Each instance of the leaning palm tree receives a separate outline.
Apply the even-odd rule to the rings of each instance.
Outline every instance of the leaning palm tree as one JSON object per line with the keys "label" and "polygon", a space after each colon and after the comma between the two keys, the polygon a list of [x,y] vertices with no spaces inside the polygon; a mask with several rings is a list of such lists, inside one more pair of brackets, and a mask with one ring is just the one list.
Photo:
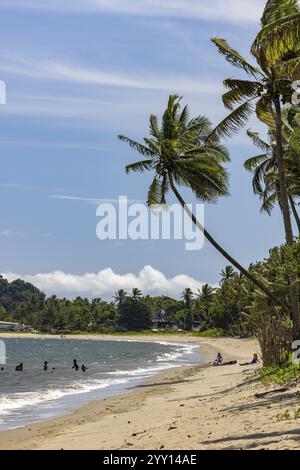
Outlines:
{"label": "leaning palm tree", "polygon": [[140,300],[143,296],[143,295],[141,290],[137,288],[133,288],[132,291],[132,298],[135,300]]}
{"label": "leaning palm tree", "polygon": [[126,166],[126,173],[151,171],[155,174],[148,193],[147,203],[150,207],[165,204],[168,192],[172,191],[180,204],[196,226],[213,246],[233,265],[276,303],[281,305],[274,293],[259,279],[249,272],[228,253],[221,246],[197,219],[180,194],[177,187],[182,186],[189,188],[200,199],[205,202],[215,201],[221,196],[228,195],[228,175],[223,165],[229,161],[229,155],[217,138],[212,144],[208,142],[207,137],[211,131],[211,125],[207,118],[200,116],[190,120],[187,105],[181,110],[180,99],[177,95],[171,95],[160,127],[157,118],[153,114],[150,118],[150,136],[144,139],[143,144],[122,135],[118,137],[145,158],[135,163]]}
{"label": "leaning palm tree", "polygon": [[[228,91],[223,96],[224,105],[230,110],[230,114],[218,125],[209,138],[213,141],[217,138],[231,135],[239,130],[255,110],[259,119],[275,132],[276,138],[276,157],[278,168],[278,176],[283,218],[287,244],[293,244],[294,240],[288,196],[282,137],[282,103],[291,102],[293,91],[293,82],[300,78],[300,12],[298,0],[268,0],[261,21],[261,30],[256,37],[251,49],[251,53],[254,57],[258,66],[252,65],[234,49],[230,47],[226,40],[219,38],[211,39],[220,52],[230,64],[245,71],[249,78],[244,80],[229,78],[223,82]],[[290,287],[291,311],[294,327],[294,336],[299,337],[300,331],[300,322],[297,280],[291,278]]]}

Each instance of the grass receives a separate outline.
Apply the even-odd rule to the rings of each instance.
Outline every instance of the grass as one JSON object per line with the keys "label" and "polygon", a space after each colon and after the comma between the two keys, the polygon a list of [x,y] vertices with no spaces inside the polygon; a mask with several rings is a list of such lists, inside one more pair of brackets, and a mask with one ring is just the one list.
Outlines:
{"label": "grass", "polygon": [[288,363],[288,364],[281,366],[268,367],[264,368],[258,372],[261,382],[265,385],[273,384],[282,385],[286,384],[290,382],[296,381],[300,379],[300,366],[292,363]]}
{"label": "grass", "polygon": [[221,329],[212,329],[208,330],[205,330],[207,331],[193,333],[194,336],[204,337],[209,338],[213,338],[224,337],[225,335],[223,330]]}

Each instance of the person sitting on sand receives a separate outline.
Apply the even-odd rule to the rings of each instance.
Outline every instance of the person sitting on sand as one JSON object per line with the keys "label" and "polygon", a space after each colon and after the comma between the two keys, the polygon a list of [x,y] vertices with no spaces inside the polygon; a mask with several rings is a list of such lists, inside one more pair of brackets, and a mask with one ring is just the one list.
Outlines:
{"label": "person sitting on sand", "polygon": [[260,362],[259,359],[258,354],[255,353],[253,356],[253,359],[249,362],[241,364],[239,365],[242,366],[255,365],[259,363]]}
{"label": "person sitting on sand", "polygon": [[218,366],[222,365],[223,361],[223,358],[220,352],[217,355],[217,357],[215,361],[214,362],[214,366]]}
{"label": "person sitting on sand", "polygon": [[72,369],[76,369],[74,370],[77,371],[79,370],[79,366],[76,359],[73,360],[73,365]]}

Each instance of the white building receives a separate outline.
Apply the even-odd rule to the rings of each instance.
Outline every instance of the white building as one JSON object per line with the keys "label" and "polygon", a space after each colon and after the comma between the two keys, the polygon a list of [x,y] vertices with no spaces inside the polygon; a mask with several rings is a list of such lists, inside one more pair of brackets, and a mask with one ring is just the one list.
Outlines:
{"label": "white building", "polygon": [[6,322],[0,321],[0,330],[5,331],[19,331],[23,329],[24,327],[24,325],[19,324],[21,323]]}

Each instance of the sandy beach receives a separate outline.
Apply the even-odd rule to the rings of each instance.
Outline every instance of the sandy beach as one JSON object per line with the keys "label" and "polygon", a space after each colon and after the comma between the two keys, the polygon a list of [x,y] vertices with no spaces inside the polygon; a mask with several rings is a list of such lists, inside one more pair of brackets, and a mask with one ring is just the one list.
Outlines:
{"label": "sandy beach", "polygon": [[[101,337],[101,339],[136,339],[144,341],[158,341],[191,342],[198,343],[205,363],[195,366],[188,366],[166,371],[128,393],[115,397],[93,402],[63,417],[6,432],[0,434],[0,450],[39,449],[106,449],[110,450],[123,449],[209,450],[226,449],[300,449],[299,419],[283,419],[277,416],[289,410],[291,417],[299,406],[300,387],[296,387],[288,392],[268,396],[263,399],[256,399],[254,394],[267,390],[257,379],[255,375],[257,367],[242,367],[238,365],[213,368],[211,364],[217,352],[221,352],[225,359],[249,360],[255,352],[259,351],[258,344],[253,340],[247,340],[223,338],[217,339],[206,339],[178,335],[167,337],[151,336]],[[100,339],[94,335],[83,338]]]}

